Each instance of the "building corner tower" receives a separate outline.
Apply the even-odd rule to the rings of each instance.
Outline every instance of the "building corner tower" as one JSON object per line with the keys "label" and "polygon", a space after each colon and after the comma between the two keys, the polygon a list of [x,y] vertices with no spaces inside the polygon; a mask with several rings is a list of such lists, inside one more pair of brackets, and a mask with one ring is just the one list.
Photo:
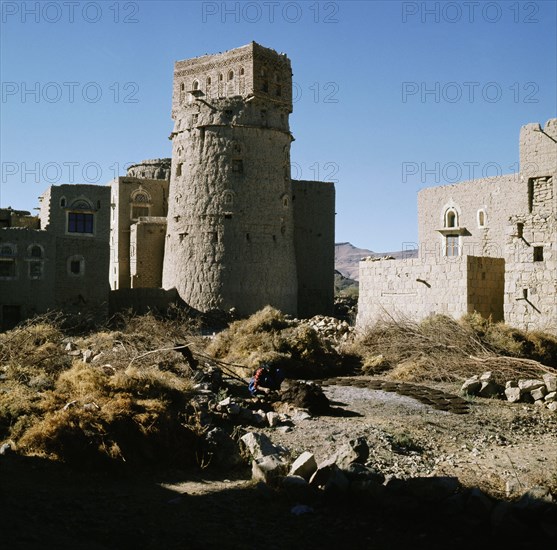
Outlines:
{"label": "building corner tower", "polygon": [[287,56],[253,43],[227,52],[176,62],[174,73],[172,116],[175,122],[172,136],[172,164],[163,273],[163,288],[176,288],[181,298],[191,306],[203,311],[235,308],[241,314],[250,314],[269,304],[288,314],[297,314],[297,283],[290,161],[291,134],[289,128],[289,115],[292,111],[292,74],[290,62]]}

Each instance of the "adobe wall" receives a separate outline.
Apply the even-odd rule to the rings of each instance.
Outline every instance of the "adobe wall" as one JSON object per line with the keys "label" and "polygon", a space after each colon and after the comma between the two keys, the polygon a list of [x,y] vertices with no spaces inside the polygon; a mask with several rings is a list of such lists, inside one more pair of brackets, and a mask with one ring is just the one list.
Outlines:
{"label": "adobe wall", "polygon": [[292,180],[292,198],[294,210],[294,225],[296,260],[298,279],[298,317],[310,317],[317,314],[332,315],[334,302],[334,253],[335,219],[335,191],[334,184],[330,182]]}
{"label": "adobe wall", "polygon": [[143,288],[147,287],[158,288],[162,287],[162,270],[164,254],[164,247],[166,232],[166,217],[156,218],[150,217],[148,218],[140,218],[136,223],[131,226],[130,243],[130,264],[131,288]]}

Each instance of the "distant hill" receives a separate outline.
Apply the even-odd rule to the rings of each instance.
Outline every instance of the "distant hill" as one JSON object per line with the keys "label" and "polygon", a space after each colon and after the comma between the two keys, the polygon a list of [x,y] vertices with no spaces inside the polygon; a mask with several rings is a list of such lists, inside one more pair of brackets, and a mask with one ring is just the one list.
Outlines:
{"label": "distant hill", "polygon": [[408,251],[384,252],[380,253],[374,252],[368,249],[358,248],[348,242],[335,244],[335,270],[346,277],[357,281],[359,277],[359,263],[361,259],[369,256],[376,257],[391,256],[398,260],[403,257],[408,258],[417,257],[417,251]]}

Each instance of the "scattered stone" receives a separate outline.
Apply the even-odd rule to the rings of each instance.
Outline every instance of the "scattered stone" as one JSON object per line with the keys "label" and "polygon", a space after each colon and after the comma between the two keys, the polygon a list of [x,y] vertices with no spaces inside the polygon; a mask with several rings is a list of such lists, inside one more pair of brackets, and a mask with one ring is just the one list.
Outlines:
{"label": "scattered stone", "polygon": [[274,427],[279,425],[281,422],[281,415],[273,411],[270,411],[266,413],[267,422],[270,427]]}
{"label": "scattered stone", "polygon": [[271,483],[277,480],[278,476],[282,476],[286,473],[287,465],[278,454],[272,454],[257,458],[252,461],[252,478],[256,481],[262,481],[266,483]]}
{"label": "scattered stone", "polygon": [[322,489],[327,492],[343,492],[347,491],[349,487],[349,483],[348,479],[332,459],[330,459],[321,463],[310,479],[310,485]]}
{"label": "scattered stone", "polygon": [[482,385],[477,375],[473,376],[464,382],[461,388],[461,392],[465,394],[472,395],[477,395]]}
{"label": "scattered stone", "polygon": [[541,380],[531,379],[519,379],[518,382],[518,386],[522,391],[523,393],[530,392],[543,386],[545,386],[545,382]]}
{"label": "scattered stone", "polygon": [[365,464],[369,456],[369,447],[365,438],[361,437],[349,441],[342,446],[337,452],[335,456],[335,463],[342,469],[348,469],[353,463]]}
{"label": "scattered stone", "polygon": [[283,450],[282,448],[275,446],[267,436],[263,434],[255,432],[248,432],[239,439],[247,449],[254,460],[262,457],[276,454],[280,454]]}
{"label": "scattered stone", "polygon": [[532,396],[533,399],[537,401],[539,400],[543,400],[546,394],[547,394],[547,390],[545,386],[539,386],[541,387],[535,389],[530,392]]}
{"label": "scattered stone", "polygon": [[13,450],[11,444],[9,443],[5,443],[0,446],[0,455],[3,456],[10,454]]}
{"label": "scattered stone", "polygon": [[504,392],[509,402],[514,403],[520,401],[521,396],[521,392],[520,388],[516,387],[507,387]]}
{"label": "scattered stone", "polygon": [[299,476],[307,480],[309,480],[313,474],[317,469],[317,464],[314,455],[311,453],[306,451],[301,454],[294,462],[291,467],[289,475]]}
{"label": "scattered stone", "polygon": [[82,358],[84,363],[90,363],[92,360],[94,356],[94,352],[92,350],[88,349],[87,349],[82,352]]}
{"label": "scattered stone", "polygon": [[543,379],[548,392],[551,393],[553,392],[557,392],[557,375],[555,375],[547,373],[543,375]]}

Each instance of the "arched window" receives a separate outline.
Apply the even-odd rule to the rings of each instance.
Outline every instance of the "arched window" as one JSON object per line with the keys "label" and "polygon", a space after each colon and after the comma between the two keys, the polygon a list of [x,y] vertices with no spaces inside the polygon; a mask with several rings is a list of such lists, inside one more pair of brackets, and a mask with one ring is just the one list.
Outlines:
{"label": "arched window", "polygon": [[136,220],[140,217],[148,217],[150,214],[151,198],[147,191],[140,187],[140,188],[135,191],[131,194],[131,203],[130,216],[132,220]]}
{"label": "arched window", "polygon": [[225,191],[223,194],[223,204],[228,207],[229,207],[233,206],[234,202],[234,193],[231,191]]}
{"label": "arched window", "polygon": [[90,202],[84,198],[79,198],[71,203],[69,211],[67,211],[67,233],[87,234],[92,235],[94,232],[94,210]]}
{"label": "arched window", "polygon": [[245,72],[243,67],[241,68],[240,69],[240,76],[244,76]]}
{"label": "arched window", "polygon": [[28,247],[28,256],[32,258],[36,258],[39,259],[43,257],[43,250],[41,246],[37,244],[33,244]]}
{"label": "arched window", "polygon": [[231,69],[228,73],[228,81],[230,81],[234,79],[234,71],[232,70]]}
{"label": "arched window", "polygon": [[198,90],[199,88],[199,84],[198,80],[194,80],[192,84],[192,90]]}
{"label": "arched window", "polygon": [[458,215],[457,211],[453,208],[450,208],[446,210],[445,215],[445,221],[444,226],[448,228],[454,228],[458,227],[459,223],[458,219]]}
{"label": "arched window", "polygon": [[65,197],[61,197],[60,200],[60,207],[65,209],[67,202]]}

